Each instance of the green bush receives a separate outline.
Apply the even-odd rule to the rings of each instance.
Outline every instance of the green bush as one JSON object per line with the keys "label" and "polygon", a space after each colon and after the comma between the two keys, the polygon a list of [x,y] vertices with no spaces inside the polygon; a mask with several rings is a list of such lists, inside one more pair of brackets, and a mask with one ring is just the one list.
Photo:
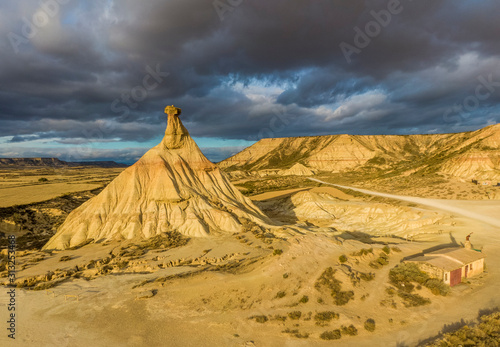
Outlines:
{"label": "green bush", "polygon": [[447,285],[441,280],[433,278],[429,278],[424,284],[425,287],[429,288],[434,295],[440,295],[444,296],[448,295],[450,291],[450,287]]}
{"label": "green bush", "polygon": [[368,331],[373,332],[375,330],[376,326],[375,321],[372,319],[367,319],[364,324],[364,328]]}
{"label": "green bush", "polygon": [[301,303],[307,303],[309,300],[308,296],[304,295],[299,301]]}
{"label": "green bush", "polygon": [[302,315],[301,311],[293,311],[288,313],[288,317],[293,320],[297,320],[300,319],[301,315]]}
{"label": "green bush", "polygon": [[372,260],[369,264],[369,266],[375,269],[378,269],[384,266],[385,265],[389,264],[388,258],[389,259],[388,255],[385,253],[381,252],[379,255],[379,257],[373,261]]}
{"label": "green bush", "polygon": [[382,251],[386,253],[386,254],[390,254],[391,250],[388,246],[386,246],[382,248]]}
{"label": "green bush", "polygon": [[360,256],[367,255],[371,253],[373,253],[373,248],[368,249],[364,249],[364,248],[362,249],[357,252],[354,252],[350,254],[353,256]]}
{"label": "green bush", "polygon": [[390,270],[389,274],[389,278],[390,282],[398,288],[403,284],[408,284],[412,282],[416,282],[420,284],[424,284],[429,278],[429,277],[425,272],[421,271],[415,263],[405,263],[401,264]]}
{"label": "green bush", "polygon": [[390,270],[389,277],[390,282],[400,290],[409,293],[413,292],[414,286],[412,282],[428,287],[434,295],[441,295],[445,296],[450,292],[450,288],[441,280],[429,277],[429,275],[419,269],[417,264],[413,263],[403,263]]}
{"label": "green bush", "polygon": [[413,294],[401,291],[399,293],[398,291],[398,296],[402,298],[404,301],[404,305],[407,307],[414,307],[426,305],[431,303],[432,302],[428,299],[423,297],[417,294]]}
{"label": "green bush", "polygon": [[58,260],[61,262],[68,261],[72,259],[72,257],[70,256],[63,256]]}
{"label": "green bush", "polygon": [[327,288],[331,291],[331,295],[336,305],[344,305],[354,298],[354,291],[341,291],[341,282],[334,277],[336,270],[330,267],[325,270],[315,283],[315,288],[319,290],[323,287]]}
{"label": "green bush", "polygon": [[254,319],[256,322],[260,323],[264,323],[268,321],[268,320],[267,316],[263,315],[256,315],[258,316],[254,316],[250,317],[250,319]]}
{"label": "green bush", "polygon": [[323,332],[320,336],[321,339],[326,340],[337,340],[341,338],[341,332],[339,329],[335,329],[337,330],[327,331]]}
{"label": "green bush", "polygon": [[282,315],[276,315],[272,318],[275,320],[282,321],[286,321],[287,317]]}
{"label": "green bush", "polygon": [[370,281],[374,279],[375,278],[375,274],[373,273],[366,273],[360,272],[359,275],[361,280],[368,281]]}
{"label": "green bush", "polygon": [[284,291],[280,291],[276,294],[275,298],[284,298],[282,297],[286,296],[286,292]]}
{"label": "green bush", "polygon": [[394,296],[392,295],[396,294],[396,289],[392,287],[388,287],[384,290],[386,290],[386,293],[390,296]]}
{"label": "green bush", "polygon": [[352,291],[338,291],[340,292],[332,293],[332,296],[336,305],[341,306],[347,304],[349,301],[354,299],[354,292]]}
{"label": "green bush", "polygon": [[281,249],[276,249],[273,251],[273,255],[281,255],[283,252],[283,250]]}
{"label": "green bush", "polygon": [[342,255],[338,257],[340,258],[339,259],[340,263],[344,263],[348,260],[347,257],[348,256]]}
{"label": "green bush", "polygon": [[338,319],[340,315],[332,311],[323,311],[315,314],[314,319],[315,321],[320,322],[328,322],[332,320],[333,319]]}
{"label": "green bush", "polygon": [[39,177],[38,182],[48,182],[49,180],[47,178],[43,177],[41,178],[40,179]]}
{"label": "green bush", "polygon": [[345,326],[341,326],[341,331],[343,335],[345,335],[356,336],[358,333],[358,331],[356,327],[353,327],[355,326],[351,324],[351,325],[347,327]]}

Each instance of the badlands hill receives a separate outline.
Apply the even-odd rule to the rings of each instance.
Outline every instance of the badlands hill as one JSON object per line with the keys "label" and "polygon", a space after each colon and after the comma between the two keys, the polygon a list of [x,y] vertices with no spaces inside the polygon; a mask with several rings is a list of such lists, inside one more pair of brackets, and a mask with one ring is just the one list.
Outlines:
{"label": "badlands hill", "polygon": [[372,172],[377,171],[384,174],[401,175],[440,173],[465,179],[479,179],[500,180],[500,124],[495,124],[476,131],[448,134],[412,135],[335,135],[306,137],[272,138],[263,139],[239,153],[219,163],[220,168],[230,171],[251,171],[276,169],[287,170],[299,163],[313,170],[337,172],[365,169]]}
{"label": "badlands hill", "polygon": [[305,176],[310,176],[315,174],[316,173],[312,170],[299,163],[294,164],[291,168],[286,170],[282,170],[278,172],[279,175],[290,176],[288,175]]}
{"label": "badlands hill", "polygon": [[125,170],[104,189],[100,194],[89,200],[71,213],[57,232],[43,248],[48,249],[65,249],[91,240],[98,241],[117,239],[143,239],[174,230],[189,236],[206,236],[211,233],[228,232],[232,233],[241,229],[240,217],[262,224],[268,219],[250,200],[242,195],[229,181],[219,168],[204,156],[179,119],[180,109],[174,111],[170,110],[166,132],[162,142],[150,150],[133,165]]}
{"label": "badlands hill", "polygon": [[0,158],[0,169],[9,168],[28,168],[51,167],[80,167],[78,166],[92,167],[115,168],[126,167],[127,165],[114,162],[115,161],[102,161],[80,162],[69,162],[63,161],[57,158]]}

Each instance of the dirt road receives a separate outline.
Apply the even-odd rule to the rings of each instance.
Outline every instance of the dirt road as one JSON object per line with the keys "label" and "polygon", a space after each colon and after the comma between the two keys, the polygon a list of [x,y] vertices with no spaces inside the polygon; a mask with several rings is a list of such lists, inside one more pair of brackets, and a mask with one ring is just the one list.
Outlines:
{"label": "dirt road", "polygon": [[329,183],[313,178],[307,178],[310,180],[324,184],[352,190],[366,194],[384,197],[404,201],[410,202],[431,207],[456,214],[488,224],[500,228],[500,220],[498,217],[494,217],[490,215],[471,211],[467,209],[456,206],[448,200],[431,199],[408,196],[403,196],[378,192],[357,188],[335,184]]}

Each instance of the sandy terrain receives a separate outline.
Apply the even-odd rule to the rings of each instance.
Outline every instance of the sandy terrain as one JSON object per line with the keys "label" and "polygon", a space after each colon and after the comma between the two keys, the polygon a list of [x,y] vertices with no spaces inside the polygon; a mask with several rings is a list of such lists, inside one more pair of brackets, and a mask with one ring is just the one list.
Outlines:
{"label": "sandy terrain", "polygon": [[282,197],[288,196],[294,193],[308,189],[309,188],[297,188],[295,189],[289,189],[270,192],[269,192],[258,194],[251,196],[252,201],[263,201],[272,199]]}
{"label": "sandy terrain", "polygon": [[[0,207],[7,207],[15,205],[21,205],[50,200],[62,195],[77,192],[92,190],[103,186],[107,184],[123,170],[123,168],[45,168],[34,168],[6,169],[0,170]],[[39,179],[47,179],[47,182],[39,182]]]}
{"label": "sandy terrain", "polygon": [[[169,250],[163,254],[169,259],[203,254],[203,249],[209,249],[217,257],[230,253],[239,253],[242,265],[233,271],[199,271],[201,266],[179,266],[123,275],[119,272],[91,280],[73,279],[47,291],[30,291],[18,288],[18,340],[12,345],[3,334],[0,339],[1,345],[44,346],[239,346],[292,346],[329,345],[333,342],[319,339],[320,332],[351,324],[358,328],[359,334],[354,337],[342,337],[336,344],[342,346],[414,346],[420,341],[439,332],[445,324],[475,318],[479,310],[500,305],[496,284],[500,279],[500,271],[494,265],[500,262],[499,241],[499,228],[492,225],[500,222],[494,211],[500,209],[500,201],[439,201],[420,199],[418,203],[457,213],[457,225],[452,235],[444,234],[429,235],[427,240],[420,242],[397,241],[402,253],[391,253],[389,266],[374,271],[365,265],[350,265],[364,271],[373,271],[376,275],[374,282],[366,282],[355,288],[355,300],[344,306],[337,306],[328,302],[328,297],[314,289],[314,282],[327,266],[339,266],[338,257],[367,246],[355,240],[339,242],[331,233],[294,226],[303,235],[281,228],[285,240],[276,240],[272,247],[283,249],[283,255],[273,256],[263,243],[249,234],[244,234],[248,242],[242,243],[236,237],[221,237],[202,240],[194,239],[186,246]],[[389,269],[397,264],[402,257],[436,245],[449,243],[451,239],[462,240],[470,231],[474,231],[473,243],[486,254],[488,267],[486,274],[454,288],[450,297],[432,297],[432,304],[424,307],[394,309],[380,306]],[[55,268],[70,268],[90,260],[106,256],[116,245],[103,246],[96,244],[72,251],[59,252],[19,273],[20,278],[44,273]],[[307,318],[307,312],[336,311],[341,318],[322,328],[305,319],[280,321],[272,319],[263,324],[247,318],[256,315],[284,315],[299,309]],[[144,281],[186,272],[198,272],[196,276],[151,283],[133,290],[134,286]],[[373,318],[377,323],[377,330],[371,334],[361,327],[367,318]],[[298,338],[288,333],[282,333],[287,329],[310,334],[308,338]],[[137,298],[152,290],[157,290],[157,294],[147,299]],[[74,259],[68,262],[57,261],[62,255],[71,255]],[[281,290],[287,293],[283,299],[276,299],[276,293]],[[35,255],[20,258],[20,267]],[[306,303],[297,303],[304,294],[311,299]],[[144,257],[147,268],[155,253]],[[5,291],[2,291],[2,305],[6,302]],[[0,305],[3,317],[7,313],[5,307]],[[379,250],[382,246],[373,244],[368,246]],[[316,298],[323,298],[326,302],[318,303]],[[345,278],[343,286],[351,288]],[[359,298],[368,295],[364,301]],[[253,264],[251,259],[259,259]]]}
{"label": "sandy terrain", "polygon": [[51,184],[36,185],[21,187],[0,189],[0,207],[6,207],[16,205],[28,204],[52,199],[62,195],[77,192],[90,190],[98,188],[102,186],[101,184],[55,183]]}
{"label": "sandy terrain", "polygon": [[289,189],[270,192],[263,193],[251,196],[251,199],[255,201],[263,201],[283,197],[287,196],[300,191],[309,190],[316,193],[320,193],[324,192],[336,198],[342,199],[346,199],[348,200],[353,198],[350,196],[337,189],[329,187],[318,187],[316,188],[303,188]]}

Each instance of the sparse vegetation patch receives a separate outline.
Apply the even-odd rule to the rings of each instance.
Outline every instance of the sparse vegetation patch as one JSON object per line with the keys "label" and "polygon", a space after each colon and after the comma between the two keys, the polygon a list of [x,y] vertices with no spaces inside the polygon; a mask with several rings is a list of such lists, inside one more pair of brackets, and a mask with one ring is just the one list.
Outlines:
{"label": "sparse vegetation patch", "polygon": [[298,329],[292,329],[288,328],[284,330],[283,329],[282,333],[286,333],[292,335],[297,338],[308,338],[310,334],[308,333],[300,333]]}
{"label": "sparse vegetation patch", "polygon": [[322,274],[318,279],[315,284],[315,288],[319,290],[323,288],[330,290],[332,298],[333,298],[336,305],[344,305],[354,298],[354,291],[341,291],[341,284],[343,283],[334,277],[336,271],[332,267],[328,267]]}
{"label": "sparse vegetation patch", "polygon": [[335,329],[335,330],[323,332],[320,336],[321,339],[326,340],[337,340],[341,338],[341,332],[339,329]]}
{"label": "sparse vegetation patch", "polygon": [[341,333],[344,335],[356,336],[358,333],[358,332],[357,328],[353,325],[351,323],[351,325],[347,327],[345,326],[341,326]]}
{"label": "sparse vegetation patch", "polygon": [[382,251],[379,255],[379,257],[373,261],[372,260],[369,264],[369,266],[375,269],[379,269],[388,264],[389,264],[388,258],[389,260],[389,258],[387,254],[383,252]]}
{"label": "sparse vegetation patch", "polygon": [[413,307],[426,305],[431,303],[430,299],[425,298],[418,294],[413,294],[402,291],[398,291],[398,296],[402,298],[404,302],[405,307]]}
{"label": "sparse vegetation patch", "polygon": [[315,314],[314,319],[317,322],[329,322],[334,319],[338,319],[339,318],[339,314],[332,311],[323,311]]}
{"label": "sparse vegetation patch", "polygon": [[372,332],[375,330],[376,326],[375,322],[374,320],[370,318],[365,321],[364,326],[365,330]]}
{"label": "sparse vegetation patch", "polygon": [[426,345],[428,347],[441,347],[464,346],[499,346],[500,336],[500,312],[496,312],[479,318],[479,323],[476,325],[467,324],[456,331],[447,333],[442,336],[437,337],[436,340]]}
{"label": "sparse vegetation patch", "polygon": [[300,311],[293,311],[288,313],[288,317],[293,320],[299,320],[301,318],[302,314],[302,312]]}
{"label": "sparse vegetation patch", "polygon": [[248,319],[252,319],[259,323],[266,323],[268,321],[268,317],[264,315],[257,315],[255,316],[248,317],[250,318]]}
{"label": "sparse vegetation patch", "polygon": [[276,294],[275,298],[284,298],[282,297],[286,296],[286,292],[284,291],[280,291]]}
{"label": "sparse vegetation patch", "polygon": [[390,270],[389,275],[389,279],[391,284],[401,291],[408,292],[412,292],[415,286],[411,283],[414,282],[429,288],[434,295],[441,295],[445,296],[450,292],[450,288],[441,280],[433,278],[430,278],[428,274],[420,270],[416,264],[412,263],[405,263],[397,266]]}
{"label": "sparse vegetation patch", "polygon": [[307,303],[309,301],[309,297],[305,295],[299,300],[299,303]]}
{"label": "sparse vegetation patch", "polygon": [[368,249],[364,249],[364,248],[356,252],[351,253],[352,256],[356,256],[358,257],[370,254],[373,254],[373,248]]}

